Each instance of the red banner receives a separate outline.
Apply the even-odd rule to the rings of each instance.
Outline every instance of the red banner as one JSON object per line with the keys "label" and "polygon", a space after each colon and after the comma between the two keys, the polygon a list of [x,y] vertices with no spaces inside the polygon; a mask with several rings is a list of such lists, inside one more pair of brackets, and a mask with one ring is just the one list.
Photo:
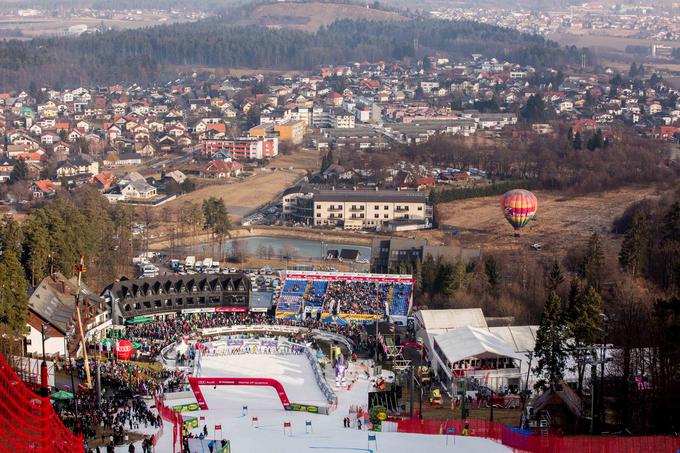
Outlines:
{"label": "red banner", "polygon": [[134,350],[132,343],[126,340],[119,340],[116,344],[115,349],[116,355],[119,360],[129,360],[131,357]]}

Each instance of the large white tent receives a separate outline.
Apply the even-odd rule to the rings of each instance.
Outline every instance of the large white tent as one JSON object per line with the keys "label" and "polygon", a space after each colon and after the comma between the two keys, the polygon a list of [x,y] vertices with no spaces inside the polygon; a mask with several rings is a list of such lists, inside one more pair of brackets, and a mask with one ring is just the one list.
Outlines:
{"label": "large white tent", "polygon": [[489,358],[508,358],[520,360],[527,359],[523,355],[514,351],[504,340],[485,329],[478,328],[470,326],[464,326],[457,329],[435,337],[435,342],[438,347],[438,353],[444,356],[440,359],[453,363],[473,357],[478,359]]}

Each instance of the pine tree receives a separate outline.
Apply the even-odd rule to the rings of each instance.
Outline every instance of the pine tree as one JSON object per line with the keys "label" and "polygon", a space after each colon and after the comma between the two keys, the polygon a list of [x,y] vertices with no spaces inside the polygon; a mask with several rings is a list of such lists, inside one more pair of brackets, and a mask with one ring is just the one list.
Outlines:
{"label": "pine tree", "polygon": [[34,218],[29,218],[24,226],[24,236],[22,262],[31,282],[31,286],[35,286],[45,275],[47,269],[49,253],[49,233],[46,227],[40,223],[36,222]]}
{"label": "pine tree", "polygon": [[566,345],[568,330],[564,322],[561,306],[561,300],[554,290],[549,296],[546,302],[537,334],[534,352],[538,362],[532,371],[540,377],[536,384],[535,388],[544,390],[555,385],[563,379],[567,356]]}
{"label": "pine tree", "polygon": [[582,138],[580,132],[577,132],[574,137],[573,144],[574,151],[575,150],[581,150],[582,148]]}
{"label": "pine tree", "polygon": [[670,208],[664,217],[662,226],[663,232],[664,240],[669,241],[680,241],[680,202],[675,201]]}
{"label": "pine tree", "polygon": [[597,289],[601,288],[604,268],[604,254],[598,233],[593,233],[590,238],[584,255],[579,266],[579,276],[585,281],[587,285],[593,286]]}
{"label": "pine tree", "polygon": [[554,291],[556,292],[564,281],[564,276],[562,272],[561,268],[556,258],[555,259],[549,273],[547,274],[545,283],[546,291],[549,294]]}
{"label": "pine tree", "polygon": [[26,325],[28,309],[28,284],[22,266],[13,250],[8,250],[4,252],[0,261],[0,325],[4,325],[19,335],[23,335],[24,330]]}
{"label": "pine tree", "polygon": [[22,181],[26,181],[30,178],[29,171],[28,167],[24,159],[18,159],[10,174],[9,183],[12,184]]}
{"label": "pine tree", "polygon": [[492,256],[488,256],[485,260],[485,273],[488,282],[492,289],[496,290],[501,280],[501,276],[495,258]]}
{"label": "pine tree", "polygon": [[14,218],[7,214],[0,222],[0,252],[13,251],[18,256],[21,251],[21,244],[23,240],[23,232],[19,224]]}
{"label": "pine tree", "polygon": [[602,319],[602,300],[600,295],[596,289],[590,286],[581,292],[576,299],[573,309],[573,317],[569,324],[573,340],[570,348],[575,361],[578,380],[578,390],[582,388],[583,381],[585,374],[585,367],[590,355],[589,347],[595,343],[600,336]]}
{"label": "pine tree", "polygon": [[649,233],[645,215],[640,209],[635,212],[631,226],[626,234],[620,250],[619,259],[620,265],[628,272],[633,275],[644,272],[647,262],[649,241],[648,237]]}
{"label": "pine tree", "polygon": [[436,278],[437,274],[437,267],[434,259],[430,253],[425,258],[422,263],[421,279],[422,283],[422,291],[424,294],[433,292],[434,282]]}

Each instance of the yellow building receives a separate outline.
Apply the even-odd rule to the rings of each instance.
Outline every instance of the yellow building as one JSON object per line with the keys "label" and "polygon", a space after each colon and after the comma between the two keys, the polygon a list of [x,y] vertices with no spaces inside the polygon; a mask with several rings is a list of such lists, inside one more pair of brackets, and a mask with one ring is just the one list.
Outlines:
{"label": "yellow building", "polygon": [[277,136],[280,142],[290,142],[294,144],[302,144],[303,139],[306,128],[305,122],[303,121],[290,120],[280,124],[263,124],[250,128],[247,134],[251,137],[258,137]]}
{"label": "yellow building", "polygon": [[288,141],[294,144],[300,144],[302,143],[306,127],[304,121],[296,121],[292,120],[284,123],[274,125],[274,131],[278,133],[279,139],[281,141]]}

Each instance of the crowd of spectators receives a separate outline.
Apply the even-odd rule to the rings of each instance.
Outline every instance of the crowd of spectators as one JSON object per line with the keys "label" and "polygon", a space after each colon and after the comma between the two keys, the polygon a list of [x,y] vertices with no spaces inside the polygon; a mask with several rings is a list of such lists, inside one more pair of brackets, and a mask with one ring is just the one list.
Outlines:
{"label": "crowd of spectators", "polygon": [[[95,380],[99,366],[100,394],[98,399],[96,386],[90,390],[81,386],[75,394],[75,400],[68,400],[55,404],[55,408],[66,425],[76,433],[82,433],[86,444],[86,452],[113,451],[113,446],[122,443],[125,439],[125,430],[137,430],[141,428],[160,428],[161,418],[152,411],[144,397],[161,394],[167,389],[167,382],[173,382],[176,372],[165,370],[155,371],[124,361],[92,360],[90,364],[91,375]],[[60,371],[71,373],[79,380],[85,381],[86,375],[83,361],[70,361],[60,365]],[[151,446],[153,439],[147,438],[143,444]],[[88,443],[98,446],[91,449],[87,447]],[[166,388],[162,385],[165,380]]]}
{"label": "crowd of spectators", "polygon": [[200,334],[202,328],[226,327],[240,325],[291,326],[323,330],[342,335],[348,338],[358,345],[361,340],[361,327],[354,325],[329,324],[312,317],[301,320],[286,320],[277,318],[265,313],[192,313],[190,314],[180,314],[167,319],[159,319],[145,324],[126,327],[125,338],[143,345],[149,343],[154,345],[153,350],[156,352],[152,359],[160,353],[161,349],[186,337],[194,337]]}
{"label": "crowd of spectators", "polygon": [[379,315],[384,316],[387,311],[388,297],[393,284],[389,283],[370,281],[355,281],[336,280],[330,281],[326,293],[326,300],[325,309],[333,313],[349,313]]}
{"label": "crowd of spectators", "polygon": [[[279,311],[293,311],[300,310],[304,305],[312,309],[334,314],[355,314],[384,316],[388,313],[405,315],[408,309],[408,303],[412,286],[408,284],[391,282],[358,280],[354,281],[344,280],[311,281],[298,281],[286,282],[279,300]],[[394,302],[397,306],[391,307]]]}
{"label": "crowd of spectators", "polygon": [[[81,385],[77,390],[75,399],[56,404],[57,411],[65,424],[77,433],[82,433],[86,444],[86,452],[113,452],[113,447],[124,442],[126,430],[133,431],[143,428],[159,428],[163,422],[149,407],[152,397],[184,389],[186,379],[184,373],[176,370],[157,369],[148,365],[116,360],[109,347],[109,355],[105,348],[96,347],[90,363],[90,373],[94,382],[98,366],[101,385],[99,398],[95,389],[86,389]],[[192,338],[191,344],[196,345],[209,339],[200,337],[201,329],[242,325],[291,326],[306,328],[295,334],[291,334],[290,341],[313,340],[306,337],[305,329],[330,331],[344,336],[353,341],[360,351],[369,347],[362,332],[363,327],[356,325],[327,324],[317,318],[308,318],[300,321],[279,319],[266,313],[190,313],[155,320],[144,324],[126,327],[124,331],[112,330],[108,331],[109,341],[124,338],[136,344],[146,357],[153,361],[163,348],[186,338]],[[83,360],[57,362],[55,371],[73,375],[76,379],[84,383],[86,376]],[[147,438],[143,445],[152,446],[152,438]],[[97,450],[87,448],[87,442],[96,446]],[[191,353],[185,358],[191,360]],[[76,403],[78,412],[76,417]]]}

